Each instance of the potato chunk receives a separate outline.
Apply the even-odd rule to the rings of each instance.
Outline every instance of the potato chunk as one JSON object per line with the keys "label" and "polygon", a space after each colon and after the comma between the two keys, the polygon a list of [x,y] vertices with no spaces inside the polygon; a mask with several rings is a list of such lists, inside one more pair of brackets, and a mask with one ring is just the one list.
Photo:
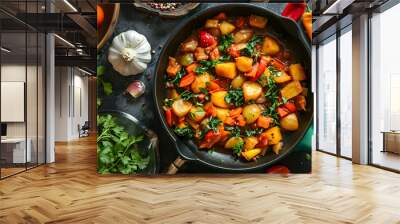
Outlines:
{"label": "potato chunk", "polygon": [[300,82],[298,81],[292,81],[286,85],[281,91],[281,95],[287,99],[288,100],[302,93],[303,89]]}
{"label": "potato chunk", "polygon": [[261,108],[256,104],[249,104],[251,105],[247,105],[243,108],[243,112],[242,113],[247,124],[250,124],[255,122],[261,114]]}
{"label": "potato chunk", "polygon": [[236,66],[234,62],[229,62],[225,63],[220,63],[215,66],[215,71],[217,75],[223,77],[231,79],[234,79],[236,76],[237,75]]}
{"label": "potato chunk", "polygon": [[256,100],[262,93],[262,86],[256,82],[251,81],[247,81],[242,84],[243,94],[245,101],[254,100]]}
{"label": "potato chunk", "polygon": [[298,129],[299,125],[298,119],[296,114],[294,113],[292,113],[280,119],[280,122],[282,129],[289,131],[296,131]]}
{"label": "potato chunk", "polygon": [[268,140],[268,144],[270,145],[274,145],[278,143],[282,140],[282,135],[279,127],[275,126],[262,133],[261,135],[266,136]]}
{"label": "potato chunk", "polygon": [[201,92],[201,88],[205,88],[204,89],[207,87],[207,83],[211,82],[212,78],[212,76],[206,72],[200,75],[196,76],[195,80],[192,82],[191,87],[192,91],[195,93],[199,93]]}
{"label": "potato chunk", "polygon": [[249,161],[253,159],[256,156],[261,153],[261,149],[259,148],[255,148],[257,149],[253,149],[246,151],[242,152],[241,154],[245,159]]}
{"label": "potato chunk", "polygon": [[280,52],[280,47],[277,41],[271,37],[267,36],[264,39],[264,41],[262,49],[264,54],[271,55],[275,55]]}
{"label": "potato chunk", "polygon": [[173,112],[174,112],[176,116],[181,117],[182,117],[189,113],[190,109],[191,109],[192,105],[191,103],[182,99],[179,99],[175,101],[174,102],[172,105]]}
{"label": "potato chunk", "polygon": [[244,141],[243,140],[241,137],[232,137],[228,139],[224,146],[224,148],[228,149],[232,149],[235,145],[240,143]]}
{"label": "potato chunk", "polygon": [[211,101],[215,106],[223,108],[228,108],[229,106],[225,101],[225,96],[227,95],[227,91],[219,91],[211,94]]}
{"label": "potato chunk", "polygon": [[297,81],[305,80],[306,78],[306,77],[303,66],[300,64],[293,64],[289,66],[289,72],[294,80],[299,80]]}
{"label": "potato chunk", "polygon": [[241,56],[236,58],[236,65],[239,71],[244,72],[249,72],[252,68],[253,63],[253,59],[249,57]]}
{"label": "potato chunk", "polygon": [[222,35],[225,35],[230,33],[234,31],[235,30],[235,26],[232,24],[228,22],[224,21],[220,24],[220,26],[219,27]]}

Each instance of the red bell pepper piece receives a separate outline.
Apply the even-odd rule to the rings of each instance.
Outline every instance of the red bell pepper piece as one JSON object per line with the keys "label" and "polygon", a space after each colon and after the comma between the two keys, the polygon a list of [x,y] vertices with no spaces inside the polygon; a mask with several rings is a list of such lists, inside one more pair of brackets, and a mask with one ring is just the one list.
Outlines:
{"label": "red bell pepper piece", "polygon": [[172,108],[170,108],[165,112],[166,114],[166,121],[168,126],[171,127],[172,127],[173,123],[173,119],[172,116],[173,116],[172,112]]}
{"label": "red bell pepper piece", "polygon": [[262,57],[258,66],[257,69],[256,75],[252,78],[249,80],[254,81],[258,80],[258,79],[264,72],[266,68],[268,63],[266,59],[263,58],[265,57]]}
{"label": "red bell pepper piece", "polygon": [[301,17],[303,14],[306,8],[306,3],[304,2],[300,3],[288,3],[282,12],[281,15],[292,19],[296,21],[298,21]]}
{"label": "red bell pepper piece", "polygon": [[221,139],[221,134],[218,130],[218,132],[214,132],[213,130],[209,130],[204,137],[203,141],[202,142],[199,147],[202,148],[210,148],[215,144]]}
{"label": "red bell pepper piece", "polygon": [[288,102],[284,104],[284,107],[289,110],[289,111],[293,113],[297,111],[296,105],[295,104],[291,102]]}

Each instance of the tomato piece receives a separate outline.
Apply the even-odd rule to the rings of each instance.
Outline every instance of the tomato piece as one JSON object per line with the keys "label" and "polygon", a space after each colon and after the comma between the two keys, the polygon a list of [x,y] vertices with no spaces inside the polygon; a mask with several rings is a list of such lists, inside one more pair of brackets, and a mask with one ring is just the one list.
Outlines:
{"label": "tomato piece", "polygon": [[205,31],[200,31],[199,36],[200,41],[200,45],[202,48],[206,48],[207,47],[212,46],[217,43],[217,42],[214,37],[215,36],[213,36],[209,33]]}
{"label": "tomato piece", "polygon": [[173,114],[172,112],[172,108],[168,109],[165,113],[166,113],[166,121],[168,126],[171,127],[172,127],[173,123],[173,117],[172,119]]}
{"label": "tomato piece", "polygon": [[286,166],[280,165],[276,165],[271,167],[266,170],[266,173],[273,174],[289,174],[290,172],[290,171]]}
{"label": "tomato piece", "polygon": [[293,113],[297,111],[295,103],[289,102],[288,102],[283,105],[283,106],[291,112]]}
{"label": "tomato piece", "polygon": [[254,77],[256,76],[258,69],[259,63],[255,63],[257,64],[254,64],[251,71],[244,74],[246,77],[256,78]]}
{"label": "tomato piece", "polygon": [[282,106],[277,108],[277,113],[279,114],[280,118],[282,118],[288,115],[290,112],[288,109]]}
{"label": "tomato piece", "polygon": [[249,80],[254,81],[258,80],[259,77],[263,74],[265,70],[267,65],[266,61],[262,60],[261,60],[258,67],[257,68],[256,75],[252,78]]}
{"label": "tomato piece", "polygon": [[179,87],[185,87],[191,85],[191,83],[195,80],[196,76],[194,73],[190,73],[186,75],[180,80]]}

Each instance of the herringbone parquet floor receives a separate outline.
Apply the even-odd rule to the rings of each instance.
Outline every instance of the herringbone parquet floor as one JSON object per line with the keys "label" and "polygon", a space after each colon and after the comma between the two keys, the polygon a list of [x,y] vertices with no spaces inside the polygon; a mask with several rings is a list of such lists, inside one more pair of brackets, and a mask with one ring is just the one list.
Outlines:
{"label": "herringbone parquet floor", "polygon": [[295,223],[366,223],[377,224],[400,223],[400,175],[367,166],[352,165],[350,161],[336,158],[316,151],[313,155],[313,173],[309,175],[291,175],[287,177],[276,175],[235,175],[188,177],[149,177],[101,176],[95,173],[96,151],[94,137],[77,142],[57,145],[57,163],[40,167],[10,178],[0,181],[0,223],[155,223],[177,224],[182,223]]}

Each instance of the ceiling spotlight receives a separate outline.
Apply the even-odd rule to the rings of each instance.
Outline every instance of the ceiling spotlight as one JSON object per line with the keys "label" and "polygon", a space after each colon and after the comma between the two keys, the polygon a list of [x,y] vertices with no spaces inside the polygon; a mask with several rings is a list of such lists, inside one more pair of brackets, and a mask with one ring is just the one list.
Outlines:
{"label": "ceiling spotlight", "polygon": [[12,51],[4,47],[1,47],[1,49],[0,47],[1,51],[3,51],[7,53],[10,53]]}
{"label": "ceiling spotlight", "polygon": [[54,34],[55,38],[56,37],[63,42],[69,46],[73,48],[75,48],[75,45],[63,38],[57,34]]}
{"label": "ceiling spotlight", "polygon": [[78,12],[78,10],[67,0],[63,0],[66,5],[68,5],[68,7],[72,9],[74,12]]}

